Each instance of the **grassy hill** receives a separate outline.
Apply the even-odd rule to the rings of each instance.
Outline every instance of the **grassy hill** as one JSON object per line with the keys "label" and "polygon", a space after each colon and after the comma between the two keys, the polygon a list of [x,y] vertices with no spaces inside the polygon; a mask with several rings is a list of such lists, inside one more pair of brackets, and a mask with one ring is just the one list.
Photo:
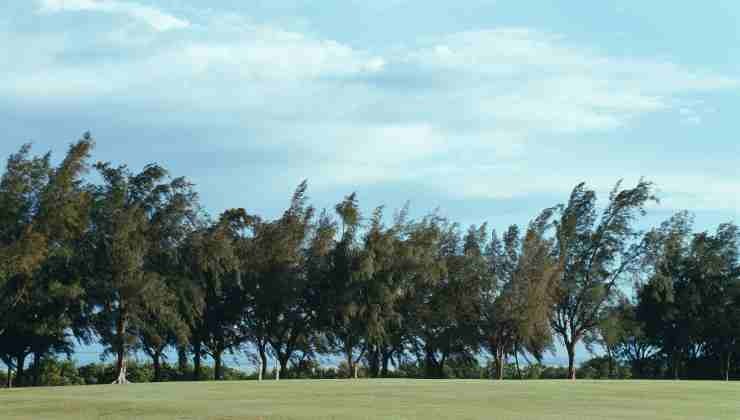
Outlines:
{"label": "grassy hill", "polygon": [[5,419],[294,419],[566,419],[740,419],[740,382],[598,381],[503,381],[367,380],[319,381],[294,381],[173,383],[0,390],[0,418]]}

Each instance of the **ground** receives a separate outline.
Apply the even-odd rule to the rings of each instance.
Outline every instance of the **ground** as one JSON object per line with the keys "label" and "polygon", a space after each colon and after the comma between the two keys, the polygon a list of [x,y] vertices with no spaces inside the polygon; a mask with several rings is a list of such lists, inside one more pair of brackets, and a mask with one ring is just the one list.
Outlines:
{"label": "ground", "polygon": [[585,419],[740,419],[740,382],[657,381],[481,381],[392,380],[323,380],[317,381],[168,383],[0,390],[0,418],[5,419],[326,419]]}

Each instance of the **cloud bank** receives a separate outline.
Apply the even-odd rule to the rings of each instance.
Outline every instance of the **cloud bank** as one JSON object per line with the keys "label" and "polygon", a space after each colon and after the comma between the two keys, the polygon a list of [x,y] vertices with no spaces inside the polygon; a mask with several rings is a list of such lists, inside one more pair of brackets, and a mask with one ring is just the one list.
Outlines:
{"label": "cloud bank", "polygon": [[[394,182],[424,186],[454,198],[500,198],[569,188],[571,177],[540,176],[563,138],[608,134],[658,115],[693,124],[701,124],[701,96],[738,88],[737,78],[649,57],[614,56],[553,33],[530,28],[507,27],[450,34],[376,50],[367,50],[334,40],[252,21],[241,16],[204,12],[185,18],[140,3],[112,0],[44,0],[39,3],[39,18],[52,19],[61,12],[97,12],[120,16],[134,23],[145,23],[155,34],[146,34],[124,22],[115,28],[92,34],[83,31],[53,42],[50,34],[20,35],[0,53],[0,64],[7,68],[0,83],[0,93],[28,104],[56,104],[83,110],[106,103],[127,104],[128,118],[145,124],[165,115],[186,125],[217,127],[216,132],[245,133],[250,142],[235,134],[203,139],[236,154],[256,147],[276,160],[291,159],[283,170],[288,183],[308,175],[319,189]],[[19,45],[38,44],[44,48],[27,50],[23,60],[17,61]],[[622,174],[603,176],[610,183]],[[722,191],[738,191],[731,182]],[[717,202],[718,193],[704,200]],[[177,29],[177,38],[164,34]],[[683,184],[675,190],[696,188]]]}

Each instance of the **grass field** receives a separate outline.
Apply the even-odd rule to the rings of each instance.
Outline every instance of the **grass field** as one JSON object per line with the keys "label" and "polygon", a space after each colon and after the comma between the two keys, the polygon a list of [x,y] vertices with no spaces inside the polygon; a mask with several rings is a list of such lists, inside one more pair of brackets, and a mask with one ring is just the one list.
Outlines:
{"label": "grass field", "polygon": [[630,419],[740,419],[740,382],[576,381],[516,381],[346,380],[336,381],[317,381],[214,382],[194,383],[145,384],[0,390],[0,419],[17,419],[372,419]]}

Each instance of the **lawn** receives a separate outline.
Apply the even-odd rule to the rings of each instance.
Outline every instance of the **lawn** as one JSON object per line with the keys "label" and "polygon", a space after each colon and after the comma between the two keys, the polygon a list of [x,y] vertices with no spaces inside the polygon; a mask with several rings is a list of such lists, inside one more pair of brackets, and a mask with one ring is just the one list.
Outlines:
{"label": "lawn", "polygon": [[0,419],[17,419],[372,419],[630,419],[740,419],[740,382],[646,381],[503,381],[365,380],[296,381],[171,383],[0,390]]}

